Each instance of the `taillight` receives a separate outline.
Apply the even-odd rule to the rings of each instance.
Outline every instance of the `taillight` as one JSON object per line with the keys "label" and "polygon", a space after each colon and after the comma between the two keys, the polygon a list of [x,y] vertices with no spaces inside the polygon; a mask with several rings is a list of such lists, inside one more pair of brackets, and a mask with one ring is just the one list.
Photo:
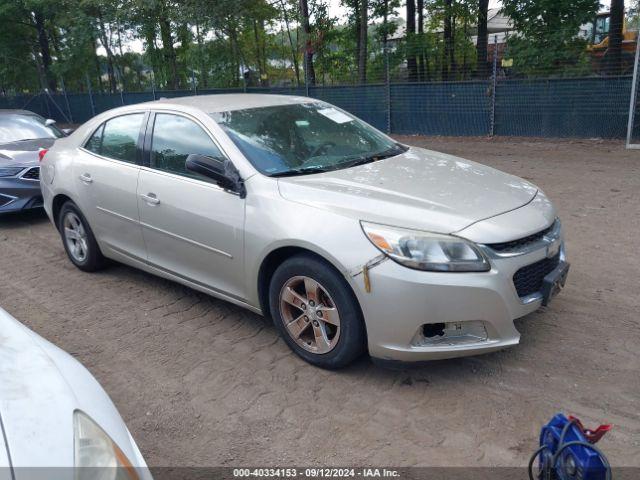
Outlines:
{"label": "taillight", "polygon": [[48,151],[47,149],[40,149],[38,153],[39,157],[39,158],[40,163],[43,159],[45,155]]}

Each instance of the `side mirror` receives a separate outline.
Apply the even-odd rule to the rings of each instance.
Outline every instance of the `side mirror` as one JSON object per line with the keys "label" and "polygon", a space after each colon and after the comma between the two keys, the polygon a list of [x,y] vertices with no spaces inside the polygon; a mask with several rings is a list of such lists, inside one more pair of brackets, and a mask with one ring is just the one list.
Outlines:
{"label": "side mirror", "polygon": [[213,180],[223,188],[238,193],[242,199],[246,197],[246,189],[237,169],[228,159],[212,157],[198,154],[189,154],[185,162],[185,168],[189,171],[200,174]]}
{"label": "side mirror", "polygon": [[45,122],[45,126],[50,126],[55,124],[56,122],[55,120],[51,119],[46,119]]}
{"label": "side mirror", "polygon": [[65,136],[69,136],[70,134],[74,132],[75,129],[71,128],[65,128],[61,130],[64,134]]}

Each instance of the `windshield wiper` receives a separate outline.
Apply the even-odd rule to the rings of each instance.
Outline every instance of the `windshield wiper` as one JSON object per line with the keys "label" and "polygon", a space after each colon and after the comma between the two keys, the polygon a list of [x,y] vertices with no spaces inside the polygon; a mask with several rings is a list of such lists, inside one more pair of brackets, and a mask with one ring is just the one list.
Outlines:
{"label": "windshield wiper", "polygon": [[348,168],[365,164],[392,157],[400,154],[406,152],[406,147],[402,146],[399,144],[389,149],[379,153],[358,157],[354,159],[339,163],[339,168]]}
{"label": "windshield wiper", "polygon": [[300,175],[318,173],[324,173],[332,169],[327,167],[321,166],[310,166],[308,167],[303,167],[275,173],[270,175],[272,177],[282,177]]}

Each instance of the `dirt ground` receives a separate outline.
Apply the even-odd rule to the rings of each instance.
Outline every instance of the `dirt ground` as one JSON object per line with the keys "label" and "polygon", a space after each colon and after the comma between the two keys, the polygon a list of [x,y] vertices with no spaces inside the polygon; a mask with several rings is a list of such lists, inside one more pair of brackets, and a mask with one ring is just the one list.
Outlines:
{"label": "dirt ground", "polygon": [[640,230],[640,151],[625,151],[621,142],[511,139],[402,137],[402,141],[466,157],[529,179],[539,185],[556,203],[564,225],[572,268],[566,290],[548,307],[515,322],[522,335],[521,345],[495,354],[391,370],[374,365],[366,358],[342,372],[326,372],[307,365],[290,352],[273,327],[261,317],[179,285],[118,264],[96,275],[76,270],[66,258],[60,240],[42,213],[0,218],[0,304],[20,320],[79,359],[95,375],[113,399],[151,466],[305,466],[524,465],[537,446],[539,428],[557,411],[579,415],[588,426],[607,421],[616,425],[600,444],[615,466],[640,466],[640,256],[637,249]]}

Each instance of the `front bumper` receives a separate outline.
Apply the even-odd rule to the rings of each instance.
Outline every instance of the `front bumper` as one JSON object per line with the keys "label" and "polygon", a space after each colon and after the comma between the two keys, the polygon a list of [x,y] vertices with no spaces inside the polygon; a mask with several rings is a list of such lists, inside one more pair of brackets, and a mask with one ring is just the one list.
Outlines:
{"label": "front bumper", "polygon": [[[517,256],[501,257],[491,255],[492,268],[489,272],[467,273],[446,273],[411,270],[390,260],[386,260],[369,270],[371,292],[367,293],[364,287],[363,273],[356,276],[356,291],[366,322],[370,355],[376,359],[402,361],[417,361],[452,358],[496,351],[519,343],[520,335],[514,325],[513,321],[538,309],[542,303],[542,294],[519,298],[512,276],[520,269],[550,256],[548,248],[540,248]],[[561,259],[564,260],[564,243],[558,238]]]}
{"label": "front bumper", "polygon": [[43,203],[39,180],[28,179],[20,177],[27,171],[38,167],[32,167],[25,169],[18,177],[0,177],[0,214],[42,207]]}

